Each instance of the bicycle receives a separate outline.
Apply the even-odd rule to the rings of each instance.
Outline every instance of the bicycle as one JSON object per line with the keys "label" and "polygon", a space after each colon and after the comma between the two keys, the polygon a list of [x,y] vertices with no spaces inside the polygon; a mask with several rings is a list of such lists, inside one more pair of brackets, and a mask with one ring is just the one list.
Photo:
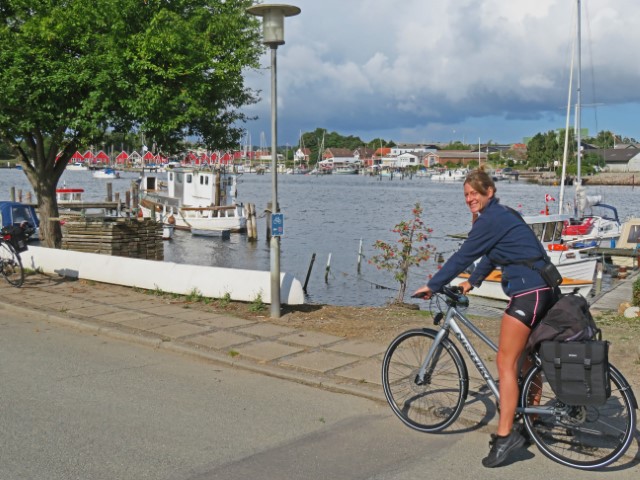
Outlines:
{"label": "bicycle", "polygon": [[[441,293],[434,294],[433,298],[439,310],[434,316],[434,324],[439,330],[429,328],[413,329],[400,334],[391,342],[384,356],[382,370],[382,382],[386,399],[394,412],[406,426],[419,431],[430,433],[440,432],[452,424],[462,412],[469,388],[469,378],[466,364],[458,348],[449,336],[452,332],[466,352],[499,405],[499,392],[497,383],[460,325],[466,328],[497,353],[498,347],[459,309],[468,306],[469,301],[457,288],[445,287]],[[617,461],[630,446],[636,427],[637,403],[630,384],[614,366],[610,364],[611,395],[604,405],[594,406],[567,405],[558,400],[546,380],[538,356],[534,355],[534,364],[521,379],[521,390],[516,416],[522,418],[526,431],[531,439],[545,456],[563,465],[584,470],[598,469]]]}
{"label": "bicycle", "polygon": [[20,252],[27,250],[26,242],[30,232],[29,228],[21,225],[17,227],[4,227],[0,232],[0,272],[9,284],[16,287],[22,287],[25,275],[20,255]]}

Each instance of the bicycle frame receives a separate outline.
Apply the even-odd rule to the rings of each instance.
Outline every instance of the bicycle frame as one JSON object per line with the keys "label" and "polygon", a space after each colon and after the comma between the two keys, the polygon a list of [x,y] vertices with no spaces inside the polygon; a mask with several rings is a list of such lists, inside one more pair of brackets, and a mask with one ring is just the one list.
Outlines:
{"label": "bicycle frame", "polygon": [[451,330],[453,332],[480,374],[495,397],[499,402],[499,393],[497,383],[473,346],[465,333],[458,324],[458,322],[466,327],[475,335],[486,344],[494,351],[497,352],[498,348],[496,344],[467,318],[463,313],[458,311],[453,305],[450,305],[447,311],[441,327],[437,334],[433,344],[430,348],[418,373],[418,377],[419,381],[423,381],[426,376],[431,373],[442,348],[441,344],[443,339],[447,338]]}
{"label": "bicycle frame", "polygon": [[[498,352],[498,346],[468,318],[453,305],[449,305],[441,327],[436,336],[425,358],[417,375],[417,382],[424,382],[425,377],[430,376],[437,362],[442,346],[443,339],[448,338],[449,332],[453,332],[496,399],[499,404],[500,396],[497,383],[467,336],[458,323],[464,326],[494,351]],[[549,414],[550,408],[545,406],[524,408],[519,404],[515,413],[540,414]]]}

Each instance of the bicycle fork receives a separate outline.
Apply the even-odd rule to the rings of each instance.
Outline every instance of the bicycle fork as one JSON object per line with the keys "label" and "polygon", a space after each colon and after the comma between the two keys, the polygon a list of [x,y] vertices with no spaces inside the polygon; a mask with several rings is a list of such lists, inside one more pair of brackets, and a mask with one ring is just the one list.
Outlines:
{"label": "bicycle fork", "polygon": [[415,380],[416,385],[422,386],[430,383],[432,374],[439,359],[444,346],[442,342],[448,338],[448,329],[443,328],[439,330],[422,364],[420,369],[416,375]]}

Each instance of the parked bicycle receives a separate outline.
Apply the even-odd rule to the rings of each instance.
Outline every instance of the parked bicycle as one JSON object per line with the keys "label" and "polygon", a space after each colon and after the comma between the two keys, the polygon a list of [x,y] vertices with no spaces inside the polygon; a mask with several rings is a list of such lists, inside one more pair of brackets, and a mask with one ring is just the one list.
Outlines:
{"label": "parked bicycle", "polygon": [[27,240],[29,236],[33,231],[28,225],[23,224],[19,226],[13,226],[3,227],[0,231],[0,272],[10,285],[17,287],[21,287],[24,281],[25,276],[20,253],[27,250]]}
{"label": "parked bicycle", "polygon": [[[499,405],[499,393],[497,383],[461,327],[465,327],[497,353],[497,347],[460,309],[469,305],[468,299],[456,288],[445,287],[442,293],[433,295],[434,324],[439,330],[429,328],[413,329],[401,334],[390,343],[383,360],[382,382],[386,399],[394,412],[404,424],[418,431],[432,433],[444,430],[458,418],[464,406],[469,387],[469,378],[467,368],[459,349],[452,340],[451,333],[461,344]],[[534,364],[522,378],[517,416],[522,418],[527,433],[544,455],[563,465],[586,470],[601,468],[614,462],[622,456],[631,444],[636,428],[636,399],[628,382],[614,366],[610,364],[611,394],[604,405],[594,406],[566,405],[558,399],[545,379],[539,356],[534,355]]]}

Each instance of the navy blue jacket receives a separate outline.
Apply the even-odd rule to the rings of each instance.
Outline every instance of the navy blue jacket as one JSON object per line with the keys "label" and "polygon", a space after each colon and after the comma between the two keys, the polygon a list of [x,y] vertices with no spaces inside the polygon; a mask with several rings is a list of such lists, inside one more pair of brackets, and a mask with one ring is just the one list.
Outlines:
{"label": "navy blue jacket", "polygon": [[458,251],[457,250],[427,284],[435,293],[472,265],[475,260],[481,258],[468,280],[474,286],[479,286],[489,273],[498,266],[502,266],[502,289],[510,297],[518,293],[547,286],[537,270],[516,262],[537,259],[534,264],[537,268],[545,265],[544,250],[531,228],[523,221],[520,215],[500,204],[496,197],[490,200],[473,225],[467,239]]}

